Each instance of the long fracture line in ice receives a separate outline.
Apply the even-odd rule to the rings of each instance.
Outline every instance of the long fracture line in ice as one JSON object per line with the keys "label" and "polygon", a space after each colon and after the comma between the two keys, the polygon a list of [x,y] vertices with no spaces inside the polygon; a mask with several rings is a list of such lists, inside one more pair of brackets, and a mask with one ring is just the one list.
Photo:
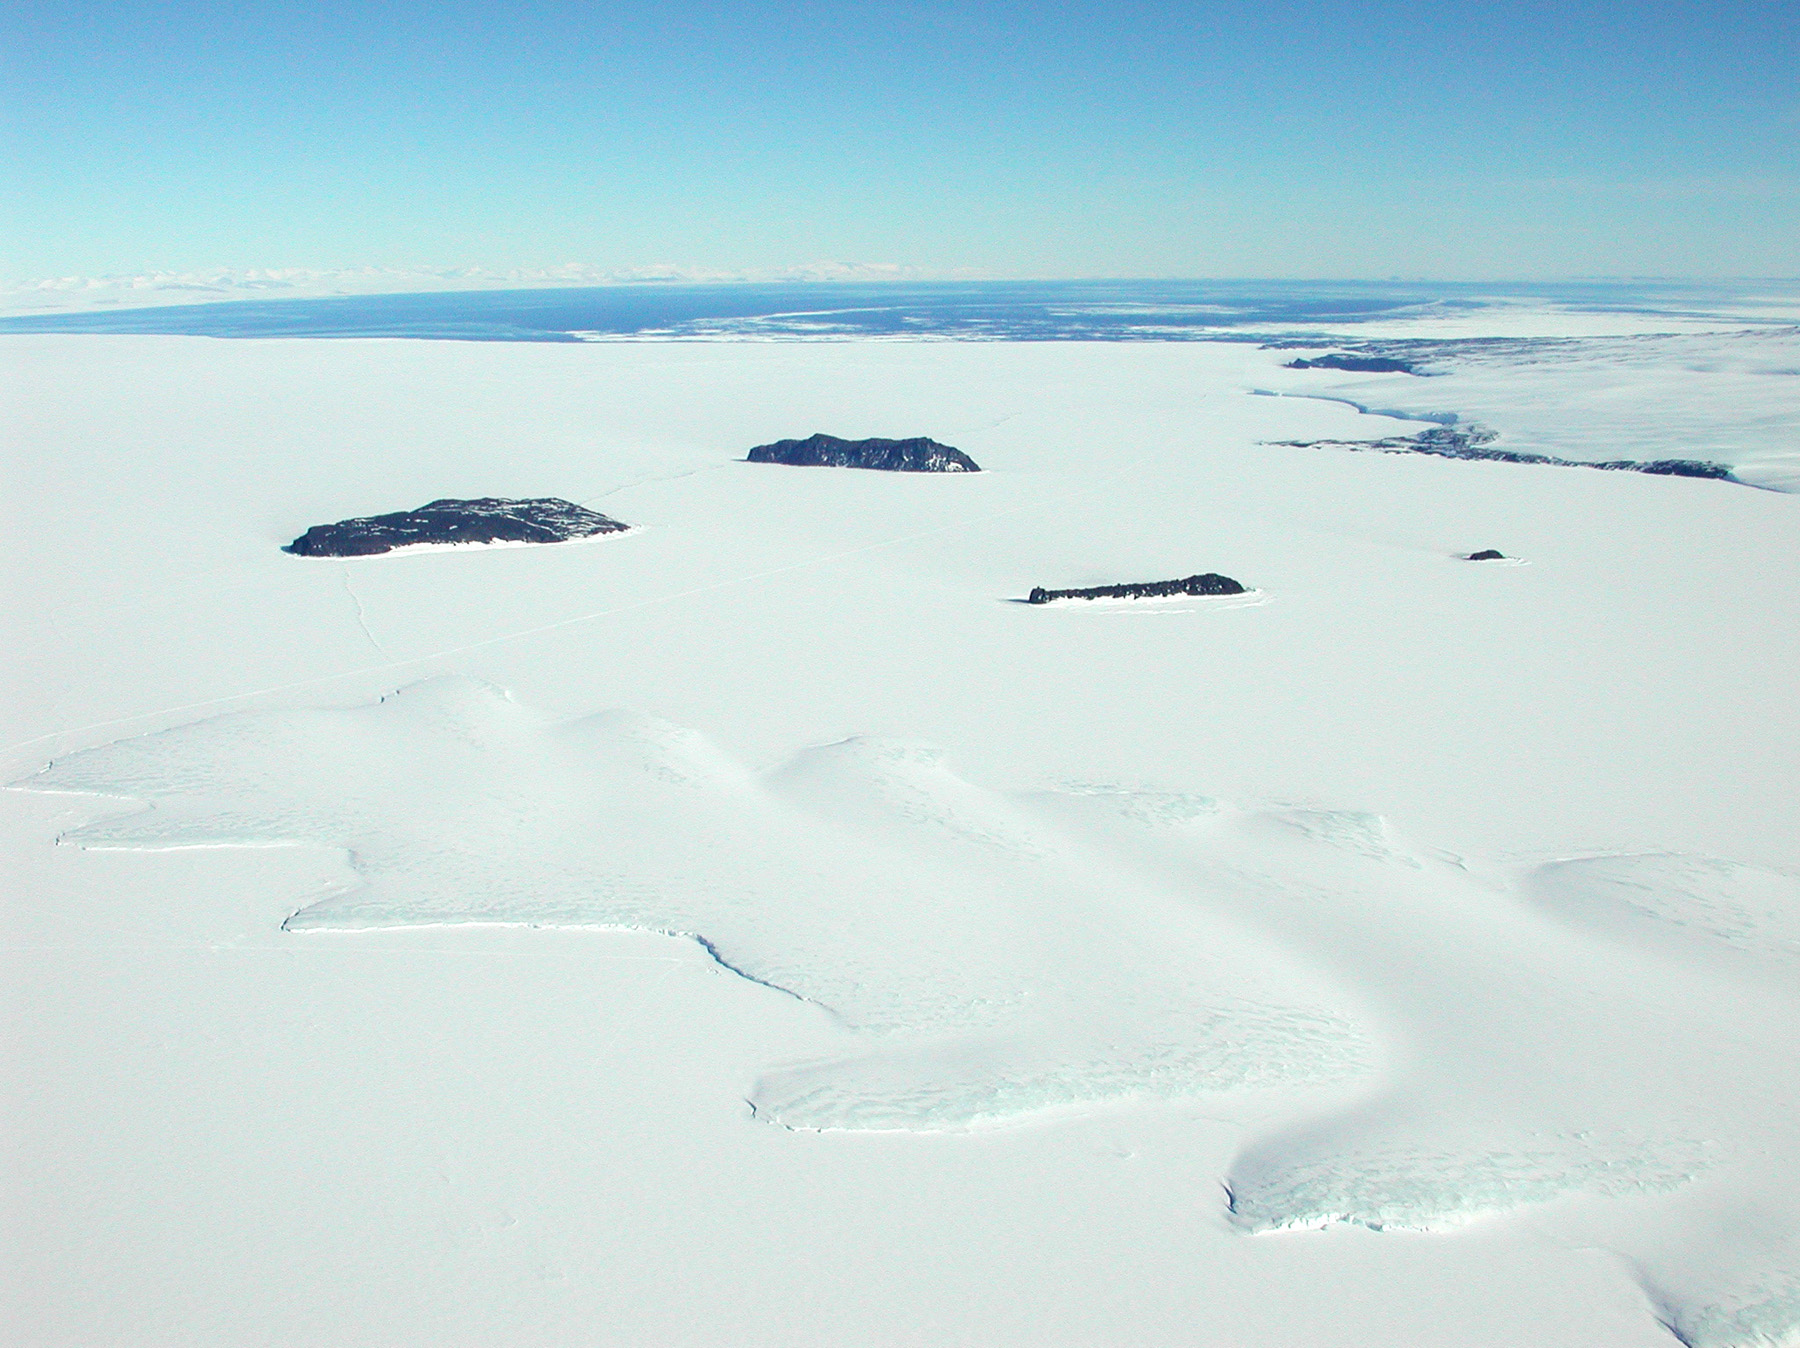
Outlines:
{"label": "long fracture line in ice", "polygon": [[351,582],[350,565],[345,563],[343,569],[343,588],[353,604],[356,620],[364,635],[375,650],[385,661],[391,658],[369,627],[365,609],[360,597],[355,591]]}
{"label": "long fracture line in ice", "polygon": [[67,728],[6,746],[0,753],[11,754],[61,739],[171,715],[216,708],[258,697],[306,689],[365,674],[404,668],[645,608],[846,559],[858,555],[900,545],[1050,505],[1065,499],[1063,494],[917,532],[672,593],[641,600],[404,659],[386,661],[286,683]]}
{"label": "long fracture line in ice", "polygon": [[672,474],[647,476],[617,485],[578,502],[582,507],[589,507],[595,502],[625,491],[642,486],[678,480],[730,466],[729,462],[725,464],[708,464],[681,472]]}

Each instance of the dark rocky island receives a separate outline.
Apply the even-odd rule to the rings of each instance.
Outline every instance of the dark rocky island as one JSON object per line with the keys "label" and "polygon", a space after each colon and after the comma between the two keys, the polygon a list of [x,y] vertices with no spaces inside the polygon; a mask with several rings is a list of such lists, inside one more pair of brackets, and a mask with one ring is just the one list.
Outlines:
{"label": "dark rocky island", "polygon": [[1486,549],[1466,555],[1464,559],[1470,561],[1507,560],[1506,555],[1495,549]]}
{"label": "dark rocky island", "polygon": [[957,449],[923,437],[899,440],[875,438],[854,441],[817,433],[806,440],[783,440],[751,449],[746,461],[801,466],[832,466],[908,472],[977,472],[981,469],[971,458]]}
{"label": "dark rocky island", "polygon": [[1674,459],[1643,461],[1585,461],[1489,448],[1498,433],[1470,422],[1462,426],[1437,426],[1413,436],[1388,437],[1375,440],[1329,440],[1264,442],[1289,447],[1324,447],[1390,453],[1416,453],[1448,458],[1623,471],[1736,481],[1729,465],[1705,461]]}
{"label": "dark rocky island", "polygon": [[1381,373],[1394,372],[1412,374],[1418,373],[1412,364],[1406,361],[1382,356],[1362,356],[1334,353],[1310,359],[1297,358],[1287,363],[1286,368],[1295,369],[1327,369],[1351,372]]}
{"label": "dark rocky island", "polygon": [[471,500],[437,499],[413,511],[350,519],[312,527],[282,550],[301,556],[342,557],[375,555],[418,544],[461,544],[503,542],[553,543],[627,530],[627,525],[564,500],[553,498],[523,499],[480,498]]}
{"label": "dark rocky island", "polygon": [[1063,599],[1156,598],[1180,595],[1232,595],[1245,593],[1245,587],[1231,578],[1213,572],[1169,581],[1118,585],[1066,590],[1049,590],[1038,586],[1031,591],[1027,602],[1037,605]]}

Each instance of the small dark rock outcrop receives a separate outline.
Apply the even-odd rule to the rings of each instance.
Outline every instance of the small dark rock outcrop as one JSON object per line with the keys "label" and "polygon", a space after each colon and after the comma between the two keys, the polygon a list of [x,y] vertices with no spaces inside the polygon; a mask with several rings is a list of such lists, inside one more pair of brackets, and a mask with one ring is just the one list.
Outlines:
{"label": "small dark rock outcrop", "polygon": [[1038,605],[1061,599],[1152,598],[1180,595],[1232,595],[1245,593],[1245,587],[1231,578],[1213,572],[1169,581],[1118,585],[1066,590],[1049,590],[1042,587],[1033,588],[1027,600],[1031,604]]}
{"label": "small dark rock outcrop", "polygon": [[875,438],[854,441],[817,433],[805,440],[783,440],[751,449],[746,461],[801,466],[827,466],[910,472],[977,472],[981,469],[969,456],[954,448],[924,437],[898,440]]}
{"label": "small dark rock outcrop", "polygon": [[1287,363],[1286,368],[1295,369],[1327,369],[1351,372],[1383,373],[1392,372],[1412,374],[1418,373],[1410,362],[1387,357],[1331,353],[1311,359],[1297,358]]}
{"label": "small dark rock outcrop", "polygon": [[552,543],[626,530],[630,526],[556,497],[522,500],[481,498],[472,500],[438,499],[415,510],[346,520],[312,527],[282,550],[301,556],[342,557],[376,555],[409,545],[508,542]]}
{"label": "small dark rock outcrop", "polygon": [[1506,555],[1495,549],[1486,549],[1467,554],[1464,559],[1471,561],[1507,560]]}

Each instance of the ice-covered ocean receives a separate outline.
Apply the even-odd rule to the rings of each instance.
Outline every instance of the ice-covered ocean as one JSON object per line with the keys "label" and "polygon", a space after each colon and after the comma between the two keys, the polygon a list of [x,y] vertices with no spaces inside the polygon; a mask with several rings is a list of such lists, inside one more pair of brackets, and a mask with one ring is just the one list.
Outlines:
{"label": "ice-covered ocean", "polygon": [[[301,299],[0,319],[7,380],[5,782],[9,1301],[31,1344],[1245,1344],[1759,1348],[1800,1338],[1800,505],[1800,306],[1781,287],[976,284],[647,288]],[[618,541],[319,560],[279,550],[310,524],[469,496],[566,497],[634,526]],[[982,473],[906,474],[744,462],[751,445],[813,433],[933,437],[972,454]],[[1024,594],[1213,572],[1236,577],[1248,595],[1029,606]],[[1722,477],[1629,470],[1669,462],[1718,466]]]}
{"label": "ice-covered ocean", "polygon": [[[503,290],[436,290],[389,294],[308,294],[148,306],[87,298],[82,291],[30,293],[34,306],[67,305],[0,317],[0,332],[81,332],[256,337],[392,337],[508,341],[679,339],[931,338],[985,340],[1256,340],[1259,333],[1340,335],[1384,323],[1443,323],[1473,319],[1476,330],[1490,328],[1498,312],[1542,326],[1556,313],[1570,329],[1638,331],[1647,323],[1668,327],[1793,326],[1795,283],[1575,282],[1502,285],[1434,282],[1152,281],[910,281],[695,284],[670,282]],[[16,290],[0,294],[0,308],[19,308],[26,295]]]}

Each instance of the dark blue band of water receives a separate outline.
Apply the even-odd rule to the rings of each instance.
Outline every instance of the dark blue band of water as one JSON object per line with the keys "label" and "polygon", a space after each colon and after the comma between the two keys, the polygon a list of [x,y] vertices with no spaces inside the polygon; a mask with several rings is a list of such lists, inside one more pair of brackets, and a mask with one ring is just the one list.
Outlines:
{"label": "dark blue band of water", "polygon": [[1025,341],[1251,339],[1254,330],[1310,324],[1329,330],[1410,311],[1480,308],[1496,299],[1540,299],[1591,309],[1678,313],[1723,296],[1710,287],[1673,284],[1565,284],[1486,286],[1433,283],[1222,281],[1029,281],[1021,282],[694,284],[658,283],[563,289],[465,291],[243,301],[0,318],[0,333],[160,334],[223,337],[389,337],[452,340],[566,342],[597,338],[743,338],[922,337]]}

